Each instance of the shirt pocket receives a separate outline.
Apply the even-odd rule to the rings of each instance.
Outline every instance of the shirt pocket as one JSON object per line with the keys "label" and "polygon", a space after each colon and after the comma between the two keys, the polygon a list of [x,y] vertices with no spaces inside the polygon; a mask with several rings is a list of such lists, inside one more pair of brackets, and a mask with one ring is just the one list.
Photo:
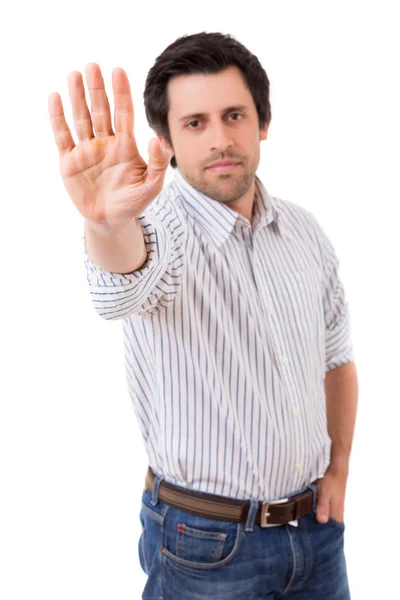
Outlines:
{"label": "shirt pocket", "polygon": [[282,275],[279,279],[278,293],[280,297],[280,304],[284,319],[290,334],[297,338],[301,338],[305,340],[316,340],[316,335],[320,332],[323,321],[322,286],[320,269],[316,268],[310,268]]}

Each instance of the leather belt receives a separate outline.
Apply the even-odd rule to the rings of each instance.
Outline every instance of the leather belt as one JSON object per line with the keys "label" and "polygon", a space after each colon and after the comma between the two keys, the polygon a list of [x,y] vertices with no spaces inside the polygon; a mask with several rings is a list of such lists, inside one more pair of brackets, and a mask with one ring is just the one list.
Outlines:
{"label": "leather belt", "polygon": [[[160,501],[170,506],[204,518],[242,523],[245,525],[250,506],[250,501],[228,498],[222,496],[198,492],[173,485],[162,480],[160,483],[158,497]],[[304,492],[288,498],[265,502],[260,501],[255,520],[256,524],[262,527],[286,524],[305,515],[313,510],[313,491],[309,489]],[[145,480],[145,488],[152,494],[154,486],[155,475],[149,466]],[[314,486],[318,479],[313,482]]]}

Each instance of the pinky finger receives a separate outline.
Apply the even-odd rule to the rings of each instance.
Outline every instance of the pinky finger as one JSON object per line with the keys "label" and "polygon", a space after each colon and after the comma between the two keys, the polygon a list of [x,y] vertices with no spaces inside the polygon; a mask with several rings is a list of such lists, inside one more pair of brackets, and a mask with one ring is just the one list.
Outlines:
{"label": "pinky finger", "polygon": [[60,95],[57,93],[51,93],[48,98],[48,110],[50,118],[55,141],[60,154],[70,151],[76,146],[65,118],[63,107]]}

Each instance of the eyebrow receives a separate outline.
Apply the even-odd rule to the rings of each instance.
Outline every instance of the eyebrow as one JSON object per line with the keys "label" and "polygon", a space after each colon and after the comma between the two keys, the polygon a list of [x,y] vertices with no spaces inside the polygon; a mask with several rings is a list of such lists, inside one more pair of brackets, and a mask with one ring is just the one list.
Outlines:
{"label": "eyebrow", "polygon": [[[235,111],[242,111],[246,112],[250,109],[245,105],[234,105],[222,110],[221,109],[221,114],[224,114]],[[179,121],[180,122],[184,121],[188,119],[195,119],[202,118],[208,115],[206,114],[208,113],[191,113],[193,114],[188,114],[180,118]]]}

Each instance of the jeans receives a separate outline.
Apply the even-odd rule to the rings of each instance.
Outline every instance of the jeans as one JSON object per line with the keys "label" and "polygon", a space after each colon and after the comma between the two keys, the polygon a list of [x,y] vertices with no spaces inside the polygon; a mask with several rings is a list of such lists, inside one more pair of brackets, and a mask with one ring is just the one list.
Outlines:
{"label": "jeans", "polygon": [[158,477],[153,494],[147,491],[143,492],[140,516],[142,531],[138,546],[141,567],[148,577],[141,600],[286,600],[350,600],[350,596],[344,551],[344,536],[345,524],[330,518],[327,523],[319,523],[315,517],[316,497],[316,487],[311,484],[314,496],[313,511],[298,519],[298,527],[289,524],[267,528],[254,524],[256,503],[252,504],[246,524],[214,520],[196,516],[169,506],[158,500]]}

